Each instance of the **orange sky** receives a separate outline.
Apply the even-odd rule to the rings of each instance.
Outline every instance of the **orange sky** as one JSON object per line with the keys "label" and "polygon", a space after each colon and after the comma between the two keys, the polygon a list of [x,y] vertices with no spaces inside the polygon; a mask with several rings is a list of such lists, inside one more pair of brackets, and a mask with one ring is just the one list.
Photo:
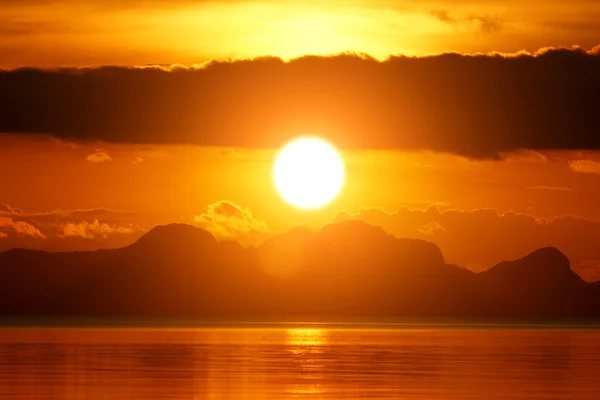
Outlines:
{"label": "orange sky", "polygon": [[[0,138],[0,170],[4,172],[1,198],[6,204],[0,211],[0,217],[31,224],[37,230],[22,230],[19,235],[7,229],[13,241],[4,240],[4,246],[15,245],[62,250],[121,246],[129,243],[154,225],[172,222],[186,222],[208,229],[220,238],[240,240],[246,244],[256,244],[270,236],[303,224],[315,228],[336,220],[358,218],[379,226],[400,237],[417,237],[438,243],[450,262],[480,270],[506,258],[516,258],[538,247],[554,245],[565,251],[590,279],[596,278],[599,256],[596,244],[600,237],[600,212],[596,200],[600,195],[600,174],[581,171],[581,165],[600,166],[600,153],[594,152],[559,151],[547,152],[524,151],[513,153],[501,161],[468,159],[460,156],[429,152],[365,151],[358,150],[341,152],[347,166],[346,186],[334,202],[319,211],[302,211],[287,204],[277,194],[271,179],[275,151],[183,146],[155,146],[100,144],[78,144],[40,138],[19,139],[6,135]],[[219,215],[218,205],[227,200],[240,208],[239,214]],[[207,224],[201,216],[209,214],[216,222]],[[523,215],[518,218],[508,218],[514,213]]]}
{"label": "orange sky", "polygon": [[295,57],[307,54],[330,54],[348,50],[368,53],[382,59],[391,54],[421,54],[446,51],[475,52],[533,50],[548,46],[570,46],[575,44],[588,48],[598,44],[597,33],[600,29],[600,4],[593,0],[576,0],[568,2],[553,0],[505,0],[461,1],[429,0],[417,2],[390,0],[348,0],[329,2],[310,0],[261,1],[245,0],[177,0],[166,2],[155,0],[128,1],[98,0],[77,1],[61,0],[50,2],[38,0],[5,1],[0,4],[0,67],[11,68],[27,65],[50,66],[170,64],[175,63],[192,64],[215,58],[250,57],[269,54],[284,57]]}
{"label": "orange sky", "polygon": [[[397,236],[419,237],[439,244],[448,261],[479,270],[507,258],[520,257],[540,246],[557,245],[588,280],[600,279],[600,255],[596,249],[600,236],[600,147],[589,118],[597,108],[597,67],[600,3],[593,1],[457,1],[429,0],[421,2],[348,0],[326,5],[319,1],[117,1],[29,0],[0,3],[0,69],[162,64],[166,69],[77,69],[46,76],[35,70],[9,71],[0,76],[0,103],[0,250],[20,246],[57,250],[89,249],[126,245],[156,224],[178,221],[205,227],[218,236],[252,244],[301,224],[316,228],[335,220],[356,218],[380,225]],[[273,188],[271,167],[278,144],[298,134],[324,135],[340,147],[347,167],[346,185],[336,200],[324,209],[307,213],[284,203]],[[203,64],[207,60],[275,56],[285,60],[310,54],[335,54],[345,51],[371,54],[375,59],[311,58],[284,64],[280,60]],[[418,58],[419,68],[401,58],[379,64],[393,54],[422,55],[446,52],[512,53],[504,56]],[[587,50],[540,52],[539,48],[575,45]],[[383,74],[407,75],[393,82]],[[170,65],[200,65],[187,71]],[[531,52],[518,59],[519,50]]]}

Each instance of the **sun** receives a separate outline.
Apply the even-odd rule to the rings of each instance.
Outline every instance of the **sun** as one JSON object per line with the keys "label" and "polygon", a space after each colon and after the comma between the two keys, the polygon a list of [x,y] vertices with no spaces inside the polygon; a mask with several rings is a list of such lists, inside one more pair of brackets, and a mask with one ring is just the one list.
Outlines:
{"label": "sun", "polygon": [[292,205],[304,209],[314,209],[324,206],[333,200],[340,191],[344,183],[345,171],[343,160],[335,148],[324,140],[314,137],[304,137],[293,140],[280,150],[276,158],[273,170],[275,186],[283,199]]}

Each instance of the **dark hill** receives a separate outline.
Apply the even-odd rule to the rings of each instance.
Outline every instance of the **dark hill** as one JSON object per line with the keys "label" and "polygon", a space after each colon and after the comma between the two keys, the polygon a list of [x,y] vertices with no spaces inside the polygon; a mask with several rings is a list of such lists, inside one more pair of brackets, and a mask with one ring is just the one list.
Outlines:
{"label": "dark hill", "polygon": [[35,251],[13,250],[0,254],[0,290],[3,300],[0,304],[0,314],[18,314],[22,313],[140,315],[195,315],[216,316],[245,315],[263,311],[266,306],[257,304],[256,292],[264,291],[270,278],[260,270],[255,257],[236,243],[218,242],[206,231],[187,225],[174,224],[155,228],[132,245],[121,249],[95,252],[49,253]]}
{"label": "dark hill", "polygon": [[130,246],[121,249],[90,252],[54,253],[26,250],[13,250],[0,254],[0,314],[150,315],[253,319],[271,317],[292,318],[296,316],[372,317],[377,316],[471,316],[599,316],[600,287],[586,283],[571,270],[567,258],[555,248],[540,249],[519,260],[501,263],[486,272],[478,274],[446,264],[439,248],[432,243],[413,239],[398,239],[385,233],[382,229],[358,222],[347,221],[326,226],[319,233],[300,228],[272,238],[257,248],[245,249],[235,242],[219,242],[206,231],[186,225],[178,224],[156,227]]}
{"label": "dark hill", "polygon": [[569,260],[557,248],[547,247],[535,251],[521,259],[509,262],[503,262],[486,271],[480,273],[478,279],[479,288],[485,291],[490,304],[489,314],[502,310],[504,314],[513,316],[526,315],[551,316],[556,315],[566,315],[573,316],[586,315],[595,312],[591,286],[571,269]]}
{"label": "dark hill", "polygon": [[260,266],[263,270],[272,276],[285,280],[290,279],[299,273],[302,266],[302,256],[306,246],[310,241],[314,239],[314,232],[304,227],[297,227],[287,232],[271,237],[258,247],[257,251],[259,256]]}

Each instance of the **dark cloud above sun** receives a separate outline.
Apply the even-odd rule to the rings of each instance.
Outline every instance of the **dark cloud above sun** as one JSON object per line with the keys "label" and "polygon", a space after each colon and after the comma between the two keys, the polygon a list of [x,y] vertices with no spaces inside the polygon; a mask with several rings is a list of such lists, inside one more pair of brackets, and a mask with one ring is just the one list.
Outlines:
{"label": "dark cloud above sun", "polygon": [[47,70],[29,69],[0,71],[0,131],[19,135],[44,134],[67,140],[155,144],[184,144],[257,148],[277,148],[293,137],[307,133],[319,135],[342,148],[420,150],[450,152],[473,157],[493,158],[502,153],[520,149],[600,149],[596,115],[600,107],[600,51],[555,48],[543,50],[535,54],[489,55],[446,54],[422,58],[392,57],[385,61],[353,55],[326,57],[309,56],[285,62],[277,58],[262,58],[229,62],[212,62],[196,68],[170,67],[113,67]]}

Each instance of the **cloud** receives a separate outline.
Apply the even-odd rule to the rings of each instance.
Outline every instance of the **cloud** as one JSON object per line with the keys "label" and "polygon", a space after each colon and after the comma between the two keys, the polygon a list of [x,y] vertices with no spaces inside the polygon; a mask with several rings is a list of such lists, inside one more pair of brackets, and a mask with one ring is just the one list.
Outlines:
{"label": "cloud", "polygon": [[589,160],[572,160],[574,161],[569,161],[569,165],[572,170],[576,172],[582,173],[595,174],[600,174],[600,162]]}
{"label": "cloud", "polygon": [[445,229],[442,225],[437,222],[429,222],[421,227],[418,231],[423,234],[428,235],[433,235],[435,232],[440,231],[445,231]]}
{"label": "cloud", "polygon": [[3,233],[7,236],[9,230],[19,235],[28,236],[34,238],[45,239],[47,236],[40,232],[40,230],[28,223],[24,221],[15,221],[11,218],[4,217],[0,217],[0,229],[3,229]]}
{"label": "cloud", "polygon": [[532,190],[555,191],[571,191],[572,189],[567,187],[555,186],[550,186],[540,185],[538,186],[533,186],[527,187],[527,189]]}
{"label": "cloud", "polygon": [[67,34],[73,32],[69,25],[58,21],[49,21],[37,20],[33,21],[19,20],[5,20],[3,24],[0,27],[0,37],[11,39],[14,39],[19,37],[37,34],[42,31],[48,34]]}
{"label": "cloud", "polygon": [[264,234],[269,231],[266,223],[262,220],[255,218],[252,213],[248,208],[244,208],[232,202],[223,200],[215,203],[208,206],[207,212],[195,217],[194,222],[200,227],[209,231],[219,238],[228,239],[242,239],[246,236],[250,236],[258,234]]}
{"label": "cloud", "polygon": [[468,27],[475,25],[479,31],[488,33],[500,30],[504,22],[499,16],[494,15],[490,16],[475,14],[471,14],[465,17],[454,17],[446,10],[434,10],[430,13],[442,22],[455,26],[462,26],[464,25]]}
{"label": "cloud", "polygon": [[3,203],[0,203],[0,215],[16,215],[24,213],[21,209],[13,207],[11,205]]}
{"label": "cloud", "polygon": [[505,260],[516,259],[538,248],[555,246],[567,255],[572,262],[572,267],[586,279],[592,279],[591,265],[600,265],[600,221],[568,216],[540,219],[528,214],[509,212],[501,213],[492,209],[481,209],[470,211],[451,209],[441,211],[435,207],[418,210],[404,207],[392,213],[376,208],[366,208],[355,214],[342,213],[337,216],[336,221],[350,220],[358,220],[382,227],[389,233],[398,237],[418,238],[430,241],[438,245],[449,262],[477,271],[485,269]]}
{"label": "cloud", "polygon": [[53,251],[91,250],[102,248],[110,248],[126,246],[134,241],[150,227],[157,224],[152,218],[145,214],[126,211],[105,209],[59,210],[44,212],[27,213],[19,209],[6,204],[0,204],[0,231],[7,242],[3,243],[3,249],[18,247],[41,249]]}
{"label": "cloud", "polygon": [[547,163],[548,161],[546,156],[536,151],[520,149],[510,153],[505,154],[501,154],[503,161],[507,162],[518,163]]}
{"label": "cloud", "polygon": [[120,224],[139,220],[142,213],[138,213],[130,211],[116,210],[103,208],[87,209],[65,210],[57,210],[46,212],[25,212],[17,208],[5,204],[0,206],[0,217],[9,217],[15,220],[24,221],[52,234],[59,233],[62,229],[51,231],[52,227],[61,226],[69,222],[91,221],[98,220],[110,224]]}
{"label": "cloud", "polygon": [[157,144],[190,144],[208,146],[252,148],[277,148],[291,138],[308,132],[323,136],[341,147],[359,149],[427,149],[483,158],[497,158],[499,154],[524,149],[600,149],[600,138],[594,116],[600,104],[597,94],[600,90],[600,51],[600,46],[594,50],[551,48],[534,53],[466,55],[451,53],[425,57],[393,57],[381,62],[367,56],[348,54],[331,57],[306,56],[287,62],[273,57],[208,63],[187,68],[179,66],[114,67],[44,70],[28,68],[0,72],[0,106],[4,117],[0,121],[0,132],[19,134],[50,134],[62,140]]}
{"label": "cloud", "polygon": [[68,223],[63,226],[63,236],[68,237],[80,237],[90,239],[98,237],[102,237],[106,238],[109,234],[130,234],[134,233],[134,229],[132,227],[116,226],[111,226],[105,223],[101,223],[97,220],[95,220],[91,223],[85,221],[78,223]]}
{"label": "cloud", "polygon": [[86,157],[86,160],[92,163],[97,163],[108,162],[112,161],[112,159],[108,153],[100,149],[94,153],[91,154]]}

